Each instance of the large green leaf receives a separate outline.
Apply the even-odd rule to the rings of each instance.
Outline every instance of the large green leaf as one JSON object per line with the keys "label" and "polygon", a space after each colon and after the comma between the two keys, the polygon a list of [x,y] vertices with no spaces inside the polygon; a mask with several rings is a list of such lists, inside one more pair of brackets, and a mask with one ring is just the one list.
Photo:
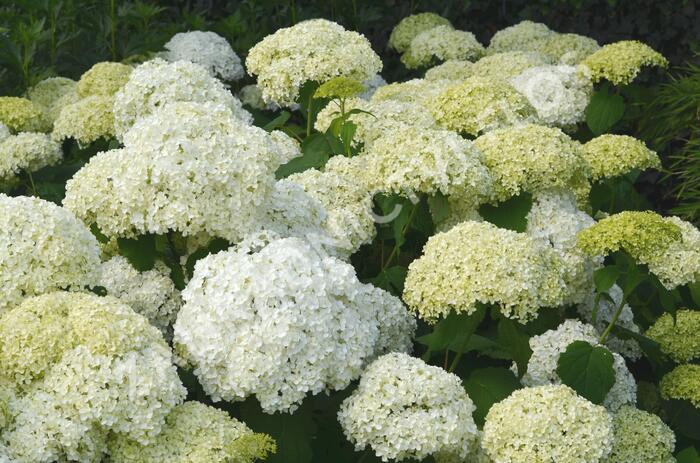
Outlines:
{"label": "large green leaf", "polygon": [[117,242],[119,249],[119,253],[127,259],[136,270],[141,271],[145,271],[150,270],[154,267],[157,255],[155,241],[155,235],[142,235],[137,238],[118,238]]}
{"label": "large green leaf", "polygon": [[594,346],[584,341],[573,341],[560,356],[558,360],[557,373],[563,383],[575,390],[578,394],[596,404],[602,404],[607,394],[615,382],[615,373],[613,367],[613,357],[609,350],[600,346]]}
{"label": "large green leaf", "polygon": [[600,135],[609,131],[622,117],[625,111],[625,103],[623,97],[616,94],[610,93],[608,85],[603,85],[592,97],[586,109],[586,121],[588,126],[594,135]]}
{"label": "large green leaf", "polygon": [[[440,351],[445,349],[453,343],[458,336],[462,336],[467,337],[472,335],[485,316],[485,308],[479,307],[475,312],[469,315],[462,313],[451,312],[446,318],[437,323],[431,333],[417,338],[417,342],[426,346],[432,351]],[[464,342],[468,341],[468,337]]]}
{"label": "large green leaf", "polygon": [[523,193],[496,205],[484,204],[479,209],[479,214],[487,221],[499,227],[519,232],[524,232],[527,225],[527,216],[531,209],[533,203],[531,194],[527,193]]}
{"label": "large green leaf", "polygon": [[448,201],[447,197],[438,191],[438,192],[431,196],[427,199],[431,214],[435,223],[438,223],[444,220],[448,217],[450,210]]}
{"label": "large green leaf", "polygon": [[700,426],[697,425],[700,423],[700,410],[693,405],[689,400],[677,400],[667,400],[662,403],[669,419],[669,424],[676,432],[696,441],[700,440]]}
{"label": "large green leaf", "polygon": [[619,277],[621,272],[616,266],[609,266],[598,269],[594,272],[593,276],[595,287],[598,292],[605,292],[609,290],[615,283]]}
{"label": "large green leaf", "polygon": [[520,387],[519,381],[511,371],[504,368],[481,368],[473,371],[464,382],[464,386],[469,396],[476,406],[476,410],[473,415],[478,426],[483,426],[485,416],[493,404],[499,402],[507,397],[514,391]]}
{"label": "large green leaf", "polygon": [[311,168],[319,168],[323,167],[331,155],[332,151],[325,134],[315,133],[304,139],[301,145],[302,156],[293,159],[286,164],[279,167],[275,175],[279,179],[287,177],[292,174],[304,171]]}
{"label": "large green leaf", "polygon": [[524,330],[524,326],[504,317],[499,321],[498,328],[498,336],[499,342],[510,355],[510,358],[515,361],[518,369],[518,376],[522,377],[525,373],[527,369],[527,365],[532,354],[532,351],[529,345],[529,337]]}
{"label": "large green leaf", "polygon": [[697,450],[693,447],[687,447],[681,451],[676,454],[677,463],[700,463],[700,455]]}

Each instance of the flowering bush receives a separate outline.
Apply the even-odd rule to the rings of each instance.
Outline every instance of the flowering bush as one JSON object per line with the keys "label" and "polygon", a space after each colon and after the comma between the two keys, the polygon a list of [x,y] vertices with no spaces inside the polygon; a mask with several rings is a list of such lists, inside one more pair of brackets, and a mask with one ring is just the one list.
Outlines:
{"label": "flowering bush", "polygon": [[104,462],[108,463],[341,462],[416,461],[442,463],[661,463],[697,461],[700,442],[700,231],[692,223],[651,210],[634,181],[663,168],[659,155],[619,124],[635,112],[627,100],[666,59],[647,45],[629,40],[606,44],[527,20],[498,31],[483,46],[474,34],[431,12],[404,17],[389,34],[387,48],[405,68],[405,81],[385,82],[380,58],[366,37],[327,19],[305,20],[270,34],[239,56],[224,37],[210,31],[179,32],[144,55],[93,64],[78,80],[49,76],[28,88],[25,97],[0,96],[0,458],[0,463]]}

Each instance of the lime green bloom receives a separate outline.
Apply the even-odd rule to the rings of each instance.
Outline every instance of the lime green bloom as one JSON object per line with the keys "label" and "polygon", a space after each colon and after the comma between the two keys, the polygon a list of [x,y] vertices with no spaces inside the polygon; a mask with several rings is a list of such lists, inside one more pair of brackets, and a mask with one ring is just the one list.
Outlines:
{"label": "lime green bloom", "polygon": [[536,111],[530,104],[526,97],[517,92],[512,86],[503,81],[475,76],[450,86],[439,94],[428,103],[428,108],[438,124],[444,128],[476,136],[484,132],[507,126],[519,124],[536,118]]}
{"label": "lime green bloom", "polygon": [[133,69],[131,66],[115,62],[102,62],[96,64],[83,74],[77,84],[77,93],[82,98],[94,95],[107,96],[112,96],[126,84]]}
{"label": "lime green bloom", "polygon": [[354,97],[365,91],[365,88],[361,82],[352,78],[340,76],[331,79],[318,87],[314,94],[314,98],[340,98],[342,99]]}
{"label": "lime green bloom", "polygon": [[48,128],[42,109],[31,101],[25,98],[5,96],[0,96],[0,123],[4,124],[12,133],[23,132],[45,132]]}
{"label": "lime green bloom", "polygon": [[647,148],[644,142],[629,136],[609,134],[605,134],[591,140],[584,145],[583,155],[590,167],[592,180],[596,181],[601,179],[614,177],[623,175],[635,169],[643,170],[649,168],[661,168],[661,161],[655,152]]}
{"label": "lime green bloom", "polygon": [[275,441],[268,435],[254,433],[243,423],[231,417],[224,411],[193,401],[188,401],[174,408],[166,418],[164,429],[151,444],[145,446],[120,436],[113,438],[109,444],[110,461],[114,463],[251,463],[265,458],[276,451]]}
{"label": "lime green bloom", "polygon": [[629,405],[624,405],[613,417],[613,431],[614,435],[612,451],[608,457],[603,459],[601,463],[676,463],[673,453],[675,445],[675,436],[673,432],[658,416],[635,408]]}
{"label": "lime green bloom", "polygon": [[406,51],[415,37],[422,32],[431,29],[435,27],[444,25],[451,26],[450,21],[434,13],[418,13],[404,18],[395,26],[390,35],[388,45],[401,54]]}
{"label": "lime green bloom", "polygon": [[677,362],[681,363],[700,358],[700,312],[686,309],[677,311],[675,322],[672,315],[667,313],[658,318],[654,324],[647,331],[646,335],[660,344],[662,350]]}
{"label": "lime green bloom", "polygon": [[637,41],[628,40],[617,42],[603,46],[600,50],[586,57],[581,63],[589,68],[593,82],[598,82],[604,79],[615,85],[625,85],[631,83],[644,66],[656,66],[664,68],[668,66],[668,61],[660,54],[647,45]]}
{"label": "lime green bloom", "polygon": [[660,383],[661,395],[663,399],[687,400],[691,402],[696,408],[700,408],[700,365],[692,364],[684,364],[677,367],[663,377]]}

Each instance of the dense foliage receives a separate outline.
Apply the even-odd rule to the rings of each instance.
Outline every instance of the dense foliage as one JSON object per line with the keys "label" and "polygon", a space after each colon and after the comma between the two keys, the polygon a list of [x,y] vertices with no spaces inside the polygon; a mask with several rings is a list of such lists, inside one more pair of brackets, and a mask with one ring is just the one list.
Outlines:
{"label": "dense foliage", "polygon": [[[5,69],[0,106],[0,463],[107,462],[338,462],[531,463],[699,462],[700,442],[700,230],[690,222],[670,215],[655,190],[665,158],[653,149],[678,142],[675,131],[639,117],[651,107],[689,122],[693,117],[670,96],[691,85],[693,69],[649,99],[649,87],[668,66],[665,35],[644,44],[628,33],[605,41],[527,20],[500,28],[504,5],[444,5],[445,16],[401,6],[382,16],[384,4],[241,4],[167,7],[153,3],[47,2],[2,7],[11,28],[3,32]],[[591,11],[585,2],[563,2],[560,11]],[[479,14],[493,19],[477,28]],[[653,21],[678,17],[667,12]],[[78,28],[74,18],[90,18]]]}

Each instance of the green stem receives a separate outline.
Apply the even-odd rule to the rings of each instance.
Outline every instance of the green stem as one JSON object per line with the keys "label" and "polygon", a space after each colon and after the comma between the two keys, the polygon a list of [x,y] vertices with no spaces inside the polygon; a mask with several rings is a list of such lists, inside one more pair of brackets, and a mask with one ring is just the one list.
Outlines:
{"label": "green stem", "polygon": [[[392,261],[394,257],[398,254],[399,250],[398,244],[395,244],[393,249],[386,261],[383,265],[380,274],[384,272]],[[402,229],[401,236],[404,236],[412,222],[415,216],[416,212],[418,208],[417,205],[414,205],[408,220]]]}
{"label": "green stem", "polygon": [[32,196],[34,196],[38,197],[39,196],[37,192],[36,186],[32,175],[30,171],[26,170],[26,174],[27,174],[30,185]]}
{"label": "green stem", "polygon": [[295,0],[290,0],[291,18],[292,25],[296,24],[297,20],[296,15],[296,9]]}
{"label": "green stem", "polygon": [[[448,370],[448,372],[453,373],[456,368],[458,365],[464,350],[466,347],[469,340],[471,336],[465,336],[464,340],[462,342],[459,347],[459,351],[458,351],[456,356],[450,366]],[[445,349],[449,351],[449,347]]]}
{"label": "green stem", "polygon": [[309,97],[307,107],[307,118],[306,137],[310,136],[311,132],[311,118],[312,110],[313,92],[312,92]]}
{"label": "green stem", "polygon": [[110,40],[111,45],[112,61],[117,61],[116,44],[116,11],[115,0],[110,0],[110,30],[111,42]]}
{"label": "green stem", "polygon": [[609,335],[616,323],[624,307],[626,300],[626,294],[623,294],[621,301],[616,310],[610,322],[600,337],[599,342],[601,344],[603,344]]}

